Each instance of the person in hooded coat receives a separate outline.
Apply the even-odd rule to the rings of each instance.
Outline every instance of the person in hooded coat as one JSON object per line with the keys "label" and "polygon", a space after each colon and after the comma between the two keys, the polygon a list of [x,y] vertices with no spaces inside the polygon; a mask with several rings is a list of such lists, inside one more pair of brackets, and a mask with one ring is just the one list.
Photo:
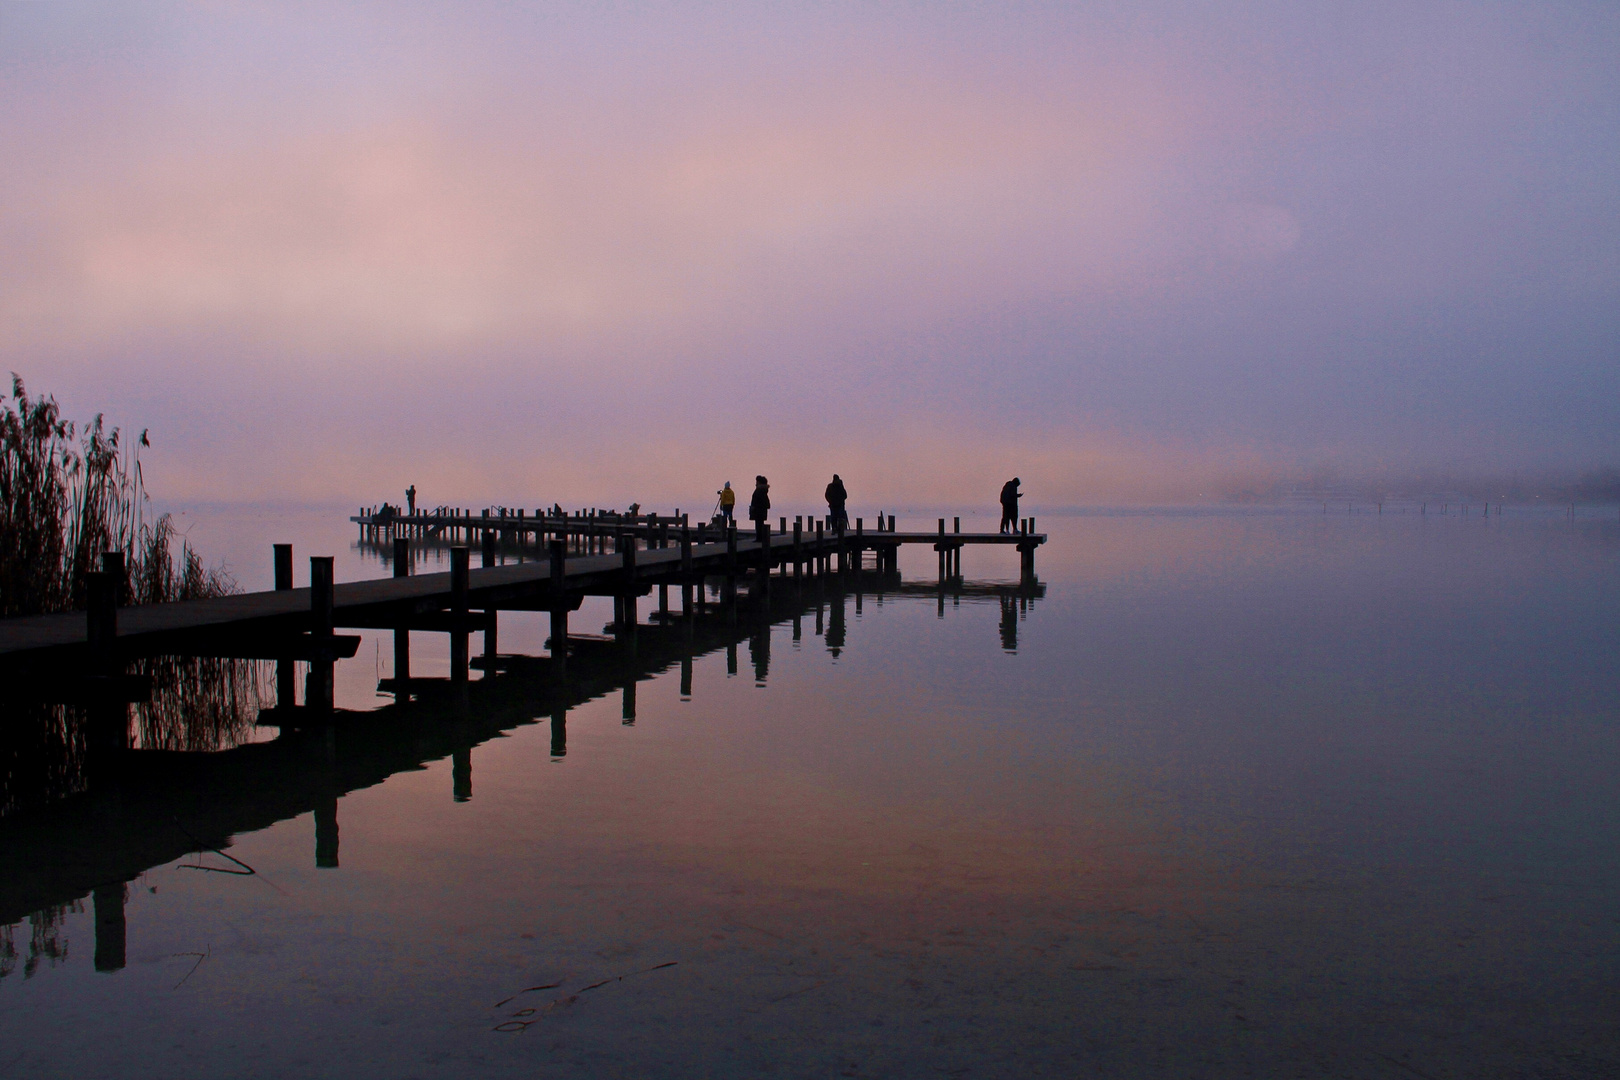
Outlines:
{"label": "person in hooded coat", "polygon": [[765,476],[761,475],[756,477],[756,484],[749,505],[749,516],[756,526],[756,532],[764,533],[768,529],[769,512],[771,505],[768,493],[769,487],[768,482]]}
{"label": "person in hooded coat", "polygon": [[999,529],[999,533],[1007,533],[1015,529],[1018,515],[1019,486],[1021,482],[1019,478],[1015,477],[1002,486],[1000,497],[1000,501],[1002,509],[1002,516]]}
{"label": "person in hooded coat", "polygon": [[834,474],[832,480],[825,489],[825,497],[829,510],[829,520],[833,532],[838,535],[842,535],[847,527],[847,492],[839,474]]}

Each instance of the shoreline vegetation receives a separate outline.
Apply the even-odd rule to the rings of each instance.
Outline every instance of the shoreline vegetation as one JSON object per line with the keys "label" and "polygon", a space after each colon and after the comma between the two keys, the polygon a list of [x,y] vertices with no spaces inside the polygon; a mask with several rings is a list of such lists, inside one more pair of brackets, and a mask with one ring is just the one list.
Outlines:
{"label": "shoreline vegetation", "polygon": [[[150,445],[145,431],[127,451],[119,428],[108,428],[100,414],[81,428],[64,418],[53,396],[30,397],[21,378],[14,373],[10,397],[0,397],[0,618],[78,610],[85,606],[86,574],[99,569],[104,551],[123,552],[126,572],[121,602],[141,604],[222,596],[238,591],[236,582],[222,570],[208,568],[184,538],[175,552],[176,532],[170,514],[151,515],[138,449]],[[131,661],[131,669],[152,679],[152,698],[132,705],[131,746],[148,749],[219,750],[251,739],[260,707],[270,698],[268,665],[258,661],[157,655]],[[24,693],[0,703],[0,724],[9,734],[0,747],[0,818],[85,790],[85,713],[81,706],[32,699]]]}
{"label": "shoreline vegetation", "polygon": [[145,430],[127,453],[120,428],[107,428],[100,413],[81,429],[63,416],[53,396],[29,397],[22,379],[13,372],[11,396],[0,399],[0,617],[39,614],[84,608],[86,573],[99,568],[102,552],[123,552],[126,571],[122,594],[126,603],[143,604],[226,595],[237,587],[223,570],[205,568],[189,542],[182,539],[178,557],[172,548],[176,534],[170,514],[150,515],[138,447],[150,445]]}

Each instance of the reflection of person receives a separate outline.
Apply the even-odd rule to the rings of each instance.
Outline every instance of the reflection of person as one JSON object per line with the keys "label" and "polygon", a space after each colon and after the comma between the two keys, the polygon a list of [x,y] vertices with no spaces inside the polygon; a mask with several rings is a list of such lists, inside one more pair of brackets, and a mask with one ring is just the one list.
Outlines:
{"label": "reflection of person", "polygon": [[406,491],[406,496],[408,508],[408,512],[413,515],[415,514],[416,496],[416,490],[413,483]]}
{"label": "reflection of person", "polygon": [[749,513],[750,519],[755,522],[756,532],[763,534],[768,530],[768,522],[771,503],[768,495],[769,485],[765,476],[760,475],[756,477],[756,484],[750,500]]}
{"label": "reflection of person", "polygon": [[1018,488],[1021,482],[1019,478],[1015,477],[1002,486],[1000,500],[1002,508],[1002,516],[999,529],[999,533],[1007,533],[1015,528],[1018,516],[1018,502],[1020,495]]}
{"label": "reflection of person", "polygon": [[720,511],[724,521],[728,523],[733,519],[736,496],[728,480],[718,494]]}
{"label": "reflection of person", "polygon": [[825,496],[829,510],[830,525],[835,534],[842,535],[845,530],[847,522],[847,492],[838,474],[834,474],[832,480],[825,489]]}

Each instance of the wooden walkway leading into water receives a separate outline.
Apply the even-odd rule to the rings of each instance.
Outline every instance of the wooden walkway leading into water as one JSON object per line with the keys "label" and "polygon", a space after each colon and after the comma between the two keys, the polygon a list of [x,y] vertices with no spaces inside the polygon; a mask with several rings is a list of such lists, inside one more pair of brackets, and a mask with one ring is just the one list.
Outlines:
{"label": "wooden walkway leading into water", "polygon": [[[277,589],[208,599],[0,620],[0,663],[96,646],[122,657],[170,652],[254,658],[318,658],[321,639],[344,627],[493,632],[494,613],[502,609],[550,611],[563,622],[586,595],[609,596],[630,602],[660,586],[661,609],[667,609],[667,588],[680,587],[684,611],[693,604],[693,587],[718,576],[728,599],[737,580],[750,577],[766,588],[773,577],[800,577],[861,570],[869,558],[880,572],[894,572],[899,547],[920,544],[935,548],[942,582],[960,577],[960,549],[972,545],[1009,546],[1020,552],[1021,580],[1034,581],[1034,550],[1047,539],[1025,523],[1025,530],[1011,534],[946,532],[944,518],[935,532],[854,529],[839,537],[821,528],[809,533],[800,523],[765,535],[676,525],[671,520],[630,522],[579,521],[549,530],[530,517],[531,532],[524,533],[517,518],[462,518],[461,535],[480,540],[483,567],[471,569],[468,547],[451,547],[451,571],[409,575],[409,537],[395,536],[395,577],[331,584],[332,559],[311,559],[311,586],[293,589],[291,548],[277,546]],[[362,529],[376,532],[419,531],[430,515],[416,515],[419,520],[355,517]],[[520,542],[524,535],[546,538],[544,549]],[[502,534],[520,539],[503,545]]]}

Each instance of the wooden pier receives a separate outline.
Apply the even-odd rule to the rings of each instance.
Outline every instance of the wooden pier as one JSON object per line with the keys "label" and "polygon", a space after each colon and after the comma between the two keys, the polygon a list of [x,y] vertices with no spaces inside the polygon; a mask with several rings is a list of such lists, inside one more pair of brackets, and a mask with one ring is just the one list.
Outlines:
{"label": "wooden pier", "polygon": [[[556,641],[567,641],[567,616],[588,596],[612,596],[632,626],[636,600],[658,587],[660,611],[669,611],[669,590],[679,588],[682,612],[705,603],[703,582],[719,578],[724,602],[734,601],[739,580],[767,593],[772,580],[860,572],[869,564],[880,573],[896,573],[899,548],[907,544],[929,544],[938,555],[939,581],[960,579],[960,549],[970,545],[1009,546],[1020,554],[1020,582],[1034,584],[1034,552],[1046,539],[1027,518],[1014,533],[962,533],[959,518],[948,532],[943,518],[934,532],[897,532],[891,516],[871,530],[861,518],[842,535],[828,531],[823,521],[779,518],[779,527],[754,532],[689,525],[683,517],[529,516],[518,514],[355,515],[362,536],[394,548],[393,577],[334,585],[331,557],[310,559],[310,586],[294,589],[292,549],[275,545],[276,590],[220,598],[118,608],[111,573],[92,576],[89,611],[0,620],[0,664],[91,652],[108,671],[121,658],[169,653],[303,661],[322,666],[353,652],[358,639],[334,634],[337,628],[355,627],[449,632],[452,636],[452,672],[465,679],[467,633],[482,632],[486,654],[495,654],[498,610],[550,611]],[[450,543],[450,571],[411,575],[411,543]],[[408,634],[396,634],[396,670],[409,673]],[[471,548],[454,540],[479,545],[481,568],[471,568]]]}

